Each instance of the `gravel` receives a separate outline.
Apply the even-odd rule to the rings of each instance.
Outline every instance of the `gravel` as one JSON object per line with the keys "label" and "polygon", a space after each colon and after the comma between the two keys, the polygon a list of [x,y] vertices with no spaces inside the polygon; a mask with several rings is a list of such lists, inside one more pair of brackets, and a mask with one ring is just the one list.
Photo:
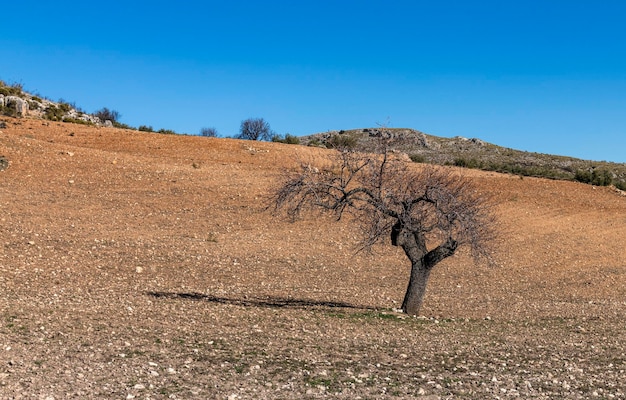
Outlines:
{"label": "gravel", "polygon": [[494,252],[495,265],[474,265],[463,251],[435,267],[421,318],[413,318],[396,312],[405,289],[409,265],[397,249],[382,246],[372,254],[353,253],[356,239],[352,223],[315,216],[294,224],[275,219],[264,211],[262,199],[283,166],[294,165],[294,159],[313,159],[324,150],[268,143],[248,143],[234,140],[165,135],[56,123],[45,126],[38,120],[6,118],[7,126],[0,135],[0,152],[11,164],[0,175],[0,399],[124,398],[129,399],[292,399],[341,398],[503,399],[516,398],[620,399],[626,397],[626,270],[623,240],[626,235],[626,204],[623,197],[605,188],[471,171],[466,171],[496,197],[503,235]]}

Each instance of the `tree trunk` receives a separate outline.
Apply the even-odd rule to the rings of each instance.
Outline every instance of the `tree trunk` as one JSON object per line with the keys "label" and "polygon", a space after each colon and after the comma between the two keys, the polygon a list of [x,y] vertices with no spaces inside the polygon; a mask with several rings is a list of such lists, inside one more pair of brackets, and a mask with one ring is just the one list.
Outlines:
{"label": "tree trunk", "polygon": [[421,261],[412,263],[411,273],[409,282],[402,306],[402,310],[409,315],[418,315],[422,305],[431,269],[424,266],[424,265]]}
{"label": "tree trunk", "polygon": [[453,255],[458,245],[457,241],[450,236],[446,241],[430,251],[427,251],[425,235],[419,229],[411,231],[406,229],[399,222],[393,227],[391,236],[393,245],[401,245],[405,253],[411,262],[412,267],[409,282],[402,306],[402,310],[409,315],[418,315],[422,305],[430,273],[433,267],[438,263],[449,256]]}

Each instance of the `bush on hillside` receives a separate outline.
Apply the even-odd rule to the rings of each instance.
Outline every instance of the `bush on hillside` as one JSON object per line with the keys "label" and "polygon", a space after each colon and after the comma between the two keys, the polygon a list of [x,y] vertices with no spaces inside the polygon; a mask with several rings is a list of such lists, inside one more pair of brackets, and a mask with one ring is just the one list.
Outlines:
{"label": "bush on hillside", "polygon": [[282,143],[289,144],[300,144],[300,141],[299,137],[298,137],[288,133],[283,136],[278,134],[272,136],[272,142]]}
{"label": "bush on hillside", "polygon": [[326,146],[330,148],[341,150],[354,150],[357,146],[357,139],[355,136],[348,134],[337,134],[339,135],[334,135],[326,141]]}
{"label": "bush on hillside", "polygon": [[44,118],[53,121],[60,121],[62,120],[65,113],[61,108],[53,104],[51,104],[45,109],[44,114]]}
{"label": "bush on hillside", "polygon": [[152,126],[140,125],[138,128],[139,131],[146,132],[154,132],[154,130]]}
{"label": "bush on hillside", "polygon": [[483,167],[483,163],[479,160],[472,158],[468,159],[460,157],[454,160],[453,165],[459,167],[475,169]]}
{"label": "bush on hillside", "polygon": [[205,127],[200,130],[200,135],[206,137],[217,137],[220,135],[219,134],[216,128],[212,127]]}
{"label": "bush on hillside", "polygon": [[107,120],[109,120],[113,123],[117,122],[121,116],[120,113],[114,110],[110,110],[106,107],[103,108],[95,112],[93,115],[97,117],[103,122]]}
{"label": "bush on hillside", "polygon": [[313,138],[308,142],[308,146],[313,147],[322,147],[324,146],[322,142],[317,138]]}
{"label": "bush on hillside", "polygon": [[135,130],[135,128],[127,124],[121,123],[117,121],[112,121],[113,126],[120,129],[126,129]]}
{"label": "bush on hillside", "polygon": [[[598,186],[608,186],[612,184],[614,179],[613,174],[609,170],[603,169],[594,169],[592,170],[580,170],[576,171],[574,179],[579,182],[586,183]],[[616,186],[619,184],[623,184],[623,182],[616,182]]]}
{"label": "bush on hillside", "polygon": [[5,82],[0,80],[0,94],[7,96],[16,96],[20,97],[23,96],[23,85],[18,83],[14,83],[10,85],[6,84]]}
{"label": "bush on hillside", "polygon": [[426,157],[420,154],[414,153],[412,154],[410,154],[409,157],[411,160],[412,161],[416,163],[425,163],[426,161]]}
{"label": "bush on hillside", "polygon": [[0,106],[0,115],[2,115],[12,117],[17,117],[18,115],[17,111],[14,108],[10,107]]}
{"label": "bush on hillside", "polygon": [[72,123],[84,125],[94,125],[94,123],[90,121],[76,118],[64,117],[62,121],[68,123]]}

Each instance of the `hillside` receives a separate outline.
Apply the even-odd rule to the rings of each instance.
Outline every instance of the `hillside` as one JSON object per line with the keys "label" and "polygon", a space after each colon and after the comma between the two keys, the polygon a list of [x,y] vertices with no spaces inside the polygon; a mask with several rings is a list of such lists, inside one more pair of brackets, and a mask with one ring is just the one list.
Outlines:
{"label": "hillside", "polygon": [[619,398],[626,397],[626,301],[626,197],[607,187],[463,169],[485,192],[494,196],[502,233],[493,255],[495,265],[476,265],[463,253],[447,259],[434,270],[423,309],[424,318],[415,319],[394,313],[406,288],[409,265],[400,250],[385,245],[372,254],[354,253],[355,236],[350,221],[339,221],[315,215],[295,224],[271,217],[263,208],[263,198],[284,168],[295,168],[300,160],[314,161],[329,150],[313,147],[152,133],[24,118],[0,117],[0,155],[6,162],[0,180],[0,398],[24,399],[97,398],[207,399],[396,398]]}
{"label": "hillside", "polygon": [[[349,148],[366,152],[376,152],[381,137],[388,139],[388,148],[406,154],[412,161],[442,165],[448,165],[534,177],[575,181],[601,186],[610,186],[622,191],[626,191],[626,164],[601,161],[583,160],[569,157],[527,152],[502,147],[474,138],[469,139],[462,137],[446,138],[429,135],[413,129],[393,128],[367,128],[325,132],[301,137],[275,135],[271,140],[286,143],[292,142],[311,146],[327,148]],[[119,112],[104,108],[93,114],[86,113],[74,104],[63,100],[56,102],[27,92],[18,84],[9,85],[0,80],[0,115],[15,117],[26,117],[94,126],[101,126],[136,129],[118,121]],[[152,126],[143,125],[137,128],[141,131],[154,132]],[[174,134],[173,130],[159,128],[158,133]]]}
{"label": "hillside", "polygon": [[324,132],[304,137],[300,140],[303,144],[330,148],[347,147],[363,151],[375,151],[381,137],[388,139],[390,148],[406,154],[415,162],[448,165],[527,176],[576,181],[601,186],[614,186],[621,190],[626,190],[626,164],[601,161],[584,160],[568,157],[522,151],[503,147],[483,141],[477,138],[467,138],[461,137],[447,138],[430,135],[412,129],[390,128],[367,128],[360,129]]}

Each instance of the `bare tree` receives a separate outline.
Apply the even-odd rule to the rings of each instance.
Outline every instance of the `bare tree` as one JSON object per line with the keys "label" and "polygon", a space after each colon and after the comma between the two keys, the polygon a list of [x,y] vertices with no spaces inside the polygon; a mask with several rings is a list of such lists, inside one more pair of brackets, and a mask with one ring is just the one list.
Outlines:
{"label": "bare tree", "polygon": [[208,137],[218,137],[219,135],[217,129],[213,127],[203,127],[205,128],[201,128],[200,132],[201,136]]}
{"label": "bare tree", "polygon": [[272,133],[269,123],[262,118],[250,118],[241,122],[240,131],[238,137],[239,139],[254,140],[270,140]]}
{"label": "bare tree", "polygon": [[384,150],[382,155],[370,155],[347,151],[339,152],[324,166],[303,165],[299,171],[286,174],[284,179],[272,194],[272,206],[276,212],[285,212],[294,219],[304,212],[316,209],[333,213],[340,219],[346,213],[356,215],[362,234],[361,249],[369,249],[373,245],[389,237],[392,245],[401,247],[411,263],[411,273],[406,293],[402,305],[402,310],[411,315],[417,315],[421,308],[428,280],[433,267],[446,258],[452,256],[459,247],[468,246],[476,258],[488,253],[487,246],[495,236],[494,230],[495,224],[488,198],[479,192],[470,180],[445,167],[407,165]]}
{"label": "bare tree", "polygon": [[112,122],[117,122],[121,116],[119,112],[115,110],[110,110],[106,107],[103,108],[95,112],[93,115],[97,117],[103,122],[107,120],[109,120]]}

